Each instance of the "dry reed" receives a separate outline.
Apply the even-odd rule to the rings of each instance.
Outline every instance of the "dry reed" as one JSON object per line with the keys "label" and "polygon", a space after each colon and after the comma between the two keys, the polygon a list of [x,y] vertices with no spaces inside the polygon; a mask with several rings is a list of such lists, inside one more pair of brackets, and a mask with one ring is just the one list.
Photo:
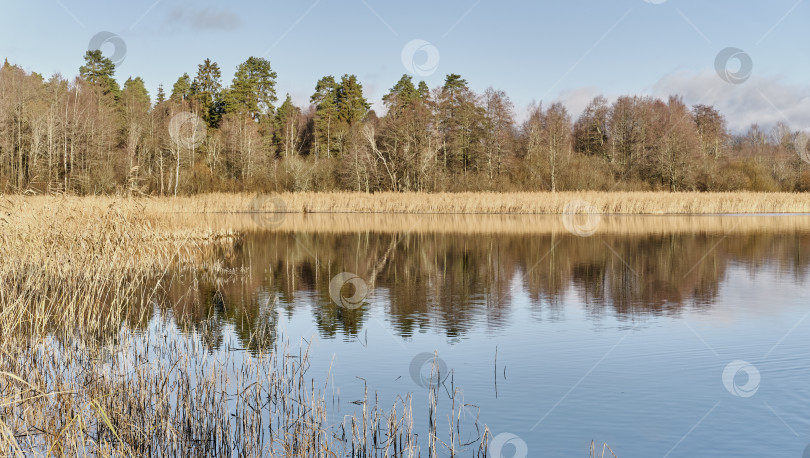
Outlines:
{"label": "dry reed", "polygon": [[84,206],[82,199],[31,200],[0,200],[0,306],[0,338],[22,332],[32,335],[44,335],[55,332],[54,326],[60,327],[59,332],[80,332],[85,336],[112,329],[116,331],[122,321],[124,312],[138,309],[127,305],[145,305],[150,303],[160,286],[160,282],[174,267],[200,261],[203,250],[213,244],[232,243],[239,235],[225,231],[216,233],[169,227],[158,219],[144,216],[143,206],[109,201],[102,206]]}
{"label": "dry reed", "polygon": [[[485,214],[562,214],[572,201],[584,201],[602,214],[723,214],[746,213],[810,213],[810,194],[737,192],[731,193],[601,192],[561,192],[554,193],[287,193],[274,195],[284,204],[280,210],[296,213],[418,213],[423,214],[442,213]],[[149,211],[210,213],[215,212],[244,212],[256,208],[255,194],[206,194],[174,199],[150,199]]]}
{"label": "dry reed", "polygon": [[[562,215],[531,215],[401,214],[304,214],[290,213],[279,217],[271,224],[250,214],[169,214],[163,217],[177,227],[204,228],[210,231],[231,230],[245,233],[260,231],[332,234],[363,233],[367,232],[399,234],[403,233],[424,234],[492,234],[539,235],[568,234]],[[688,234],[747,234],[760,232],[779,233],[810,232],[810,215],[599,215],[594,234],[613,235]]]}
{"label": "dry reed", "polygon": [[[378,401],[366,394],[356,414],[333,420],[327,407],[327,387],[309,376],[309,349],[293,350],[288,343],[247,356],[235,351],[208,352],[201,336],[172,336],[173,324],[165,320],[145,339],[123,330],[115,346],[88,345],[80,339],[61,341],[47,339],[27,345],[21,344],[4,349],[0,361],[4,370],[0,373],[0,448],[6,456],[44,455],[69,456],[256,456],[303,457],[353,456],[358,457],[419,456],[419,445],[415,434],[410,394],[395,401],[389,410],[382,409]],[[452,436],[445,448],[482,451],[480,446],[456,444]],[[440,445],[429,444],[428,456],[436,456]],[[435,419],[438,412],[435,405],[429,406],[429,415]]]}
{"label": "dry reed", "polygon": [[348,192],[314,193],[310,192],[274,194],[263,196],[241,193],[228,194],[215,193],[173,198],[142,197],[122,199],[103,196],[74,197],[70,196],[8,196],[5,201],[15,209],[27,204],[31,208],[57,204],[78,206],[88,209],[104,210],[113,202],[139,206],[146,215],[173,213],[241,213],[255,211],[279,211],[293,213],[383,213],[450,214],[561,214],[566,212],[570,203],[576,201],[587,202],[597,213],[606,214],[693,215],[771,213],[810,213],[810,193],[766,193],[744,192],[716,193],[683,192],[679,193],[657,192],[586,192],[532,193],[353,193]]}
{"label": "dry reed", "polygon": [[[205,276],[231,275],[218,269],[218,256],[240,242],[239,233],[174,225],[146,210],[149,201],[100,198],[9,198],[0,199],[0,404],[0,453],[7,456],[139,456],[143,455],[196,456],[356,456],[360,457],[419,456],[410,396],[403,396],[387,411],[367,395],[361,404],[362,412],[333,422],[326,407],[326,390],[308,376],[308,350],[291,351],[290,347],[263,347],[265,329],[258,328],[252,337],[253,354],[229,349],[213,356],[205,344],[208,326],[203,323],[197,332],[169,335],[177,327],[159,314],[171,314],[171,305],[161,302],[178,275]],[[434,457],[443,448],[485,457],[486,431],[477,440],[462,444],[455,435],[442,442],[434,428],[426,453]],[[455,388],[452,396],[451,431],[460,429],[452,420],[465,404],[458,403]],[[144,324],[151,326],[146,334],[130,331],[129,323]],[[432,403],[427,414],[434,419],[439,415]]]}

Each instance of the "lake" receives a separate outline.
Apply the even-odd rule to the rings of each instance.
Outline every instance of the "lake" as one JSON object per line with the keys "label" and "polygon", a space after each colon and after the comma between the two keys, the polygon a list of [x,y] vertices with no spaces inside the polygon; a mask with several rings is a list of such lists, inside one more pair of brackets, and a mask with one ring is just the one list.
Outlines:
{"label": "lake", "polygon": [[447,415],[452,409],[467,428],[458,432],[460,442],[479,436],[473,421],[488,425],[493,438],[489,450],[492,456],[587,456],[591,441],[606,443],[621,457],[680,456],[810,456],[810,293],[810,222],[807,216],[647,216],[343,215],[264,215],[257,217],[213,215],[217,224],[246,228],[245,236],[235,249],[217,255],[225,276],[183,275],[172,287],[174,320],[192,329],[203,320],[215,323],[212,338],[206,340],[210,353],[251,348],[249,337],[258,325],[270,329],[267,339],[287,339],[294,345],[310,346],[310,377],[330,383],[335,417],[354,410],[366,391],[378,394],[383,405],[412,392],[416,429],[424,439],[430,385],[438,379],[439,434],[449,433]]}

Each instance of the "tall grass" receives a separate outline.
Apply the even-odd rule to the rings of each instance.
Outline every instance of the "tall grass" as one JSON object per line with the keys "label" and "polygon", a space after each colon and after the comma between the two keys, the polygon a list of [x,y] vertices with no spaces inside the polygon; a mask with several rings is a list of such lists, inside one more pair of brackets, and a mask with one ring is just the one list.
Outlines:
{"label": "tall grass", "polygon": [[[560,214],[565,212],[569,203],[578,200],[585,201],[597,211],[604,214],[718,214],[741,213],[810,213],[810,193],[765,193],[743,192],[718,193],[618,192],[587,192],[530,193],[337,193],[284,193],[273,195],[283,202],[283,210],[294,213],[340,213],[345,212],[386,213],[543,214]],[[255,195],[243,194],[206,194],[174,199],[153,199],[148,207],[151,212],[249,212],[255,205]]]}
{"label": "tall grass", "polygon": [[[259,231],[316,233],[320,234],[373,233],[454,234],[528,234],[535,235],[568,234],[563,215],[433,214],[366,214],[350,213],[316,214],[290,213],[279,217],[271,224],[251,214],[169,214],[164,217],[180,227],[234,230],[245,233]],[[747,234],[760,232],[785,233],[810,230],[810,215],[596,215],[595,229],[597,234],[624,235],[721,233],[726,234]],[[589,215],[579,215],[585,218]]]}
{"label": "tall grass", "polygon": [[[460,443],[457,412],[466,407],[457,389],[450,388],[449,434],[444,434],[437,413],[437,387],[433,387],[423,415],[415,414],[409,394],[383,408],[374,394],[366,394],[354,414],[337,420],[330,415],[328,388],[308,373],[308,350],[293,351],[289,346],[260,347],[253,355],[231,350],[212,358],[202,343],[201,333],[162,338],[169,331],[168,322],[142,336],[130,330],[129,323],[147,323],[156,310],[171,314],[171,305],[163,302],[177,272],[221,276],[219,256],[241,243],[240,231],[256,225],[247,215],[221,222],[217,213],[241,213],[266,209],[249,194],[215,194],[176,199],[89,197],[0,196],[0,453],[4,455],[107,456],[152,455],[327,456],[419,456],[422,444],[428,457],[443,453],[485,456],[489,430],[476,424],[475,441]],[[472,218],[467,214],[561,214],[572,200],[586,201],[596,212],[640,215],[758,213],[810,213],[810,194],[588,193],[414,194],[301,193],[270,196],[284,204],[276,209],[291,212],[274,225],[276,230],[354,231],[360,228],[384,231],[493,232],[565,231],[558,217],[538,217],[536,225],[527,225],[526,219],[500,215]],[[616,232],[807,230],[810,216],[760,219],[642,217],[602,218],[600,230]],[[423,444],[416,438],[414,424],[427,417],[429,437]],[[460,213],[462,217],[437,217],[436,213]],[[360,213],[372,215],[321,215],[317,213]]]}
{"label": "tall grass", "polygon": [[[205,330],[167,338],[169,320],[150,321],[151,315],[173,312],[164,292],[174,286],[176,273],[213,276],[224,275],[219,258],[241,243],[241,231],[263,227],[248,215],[231,215],[225,222],[219,213],[244,213],[263,209],[290,212],[274,222],[273,229],[344,232],[356,230],[454,232],[564,232],[559,216],[537,216],[534,224],[506,214],[561,214],[573,200],[583,200],[600,213],[655,214],[795,213],[810,212],[810,196],[801,194],[593,193],[433,194],[298,193],[261,197],[245,194],[212,194],[178,199],[44,196],[0,196],[0,453],[11,456],[40,455],[71,456],[185,455],[294,456],[420,456],[420,444],[428,457],[443,453],[486,456],[489,430],[476,424],[475,440],[461,443],[458,420],[464,405],[459,389],[450,387],[449,434],[442,434],[437,412],[439,386],[433,387],[423,416],[415,414],[408,394],[383,408],[374,394],[366,394],[354,414],[337,420],[330,415],[328,388],[308,373],[308,351],[277,345],[261,347],[265,339],[256,331],[253,354],[230,350],[213,357],[204,346]],[[809,216],[743,220],[718,217],[673,218],[665,216],[602,217],[600,231],[617,232],[804,230],[810,226]],[[416,439],[414,425],[427,417],[428,438],[423,442]],[[143,335],[130,330],[147,323],[164,323]],[[266,198],[283,204],[267,209]],[[317,213],[353,213],[345,215],[321,215]],[[436,213],[465,214],[448,217]]]}
{"label": "tall grass", "polygon": [[56,332],[79,333],[86,336],[117,329],[127,313],[142,310],[151,302],[168,273],[178,266],[202,262],[206,250],[214,244],[233,243],[238,235],[225,231],[215,233],[189,229],[172,228],[158,219],[145,216],[143,205],[112,200],[94,206],[77,199],[15,200],[0,200],[0,276],[0,336],[8,336],[20,332],[30,335],[44,335]]}
{"label": "tall grass", "polygon": [[[217,257],[241,242],[239,233],[174,225],[147,210],[148,201],[99,198],[15,198],[0,199],[0,451],[3,456],[222,456],[365,457],[422,456],[415,432],[412,399],[406,394],[385,410],[374,395],[366,394],[356,413],[336,420],[330,416],[327,387],[309,376],[308,349],[293,350],[289,345],[262,346],[260,330],[251,338],[253,353],[232,349],[212,355],[205,346],[205,332],[178,334],[172,320],[150,317],[173,312],[163,293],[175,283],[176,274],[219,276]],[[485,456],[488,430],[476,426],[477,440],[462,444],[458,437],[461,403],[458,390],[452,389],[452,411],[448,416],[451,435],[443,440],[438,429],[431,426],[425,454],[436,457],[441,450]],[[434,424],[438,414],[435,401],[425,407]],[[146,322],[148,332],[135,332]]]}
{"label": "tall grass", "polygon": [[308,192],[261,195],[241,193],[215,193],[173,198],[142,197],[125,199],[102,196],[76,197],[54,196],[9,196],[4,200],[14,208],[29,208],[50,207],[60,204],[97,211],[106,209],[114,202],[138,207],[147,217],[169,213],[242,213],[254,211],[280,211],[292,213],[363,213],[474,214],[564,214],[572,201],[584,201],[600,214],[689,215],[758,213],[810,213],[810,193],[768,193],[746,192],[711,193],[685,192],[586,192],[456,193],[362,193],[340,192],[318,193]]}
{"label": "tall grass", "polygon": [[[165,320],[146,340],[123,331],[117,346],[88,345],[80,340],[60,341],[46,340],[4,349],[0,362],[4,370],[0,374],[0,448],[5,456],[47,455],[64,456],[192,456],[367,457],[420,456],[420,445],[415,432],[411,395],[398,398],[387,410],[368,392],[357,405],[355,414],[334,418],[328,406],[338,403],[328,386],[309,376],[309,348],[292,348],[288,342],[247,356],[231,350],[209,355],[198,336],[161,337],[172,333],[173,325]],[[430,439],[422,444],[428,456],[436,456],[441,451],[471,452],[473,456],[486,456],[487,428],[479,428],[476,442],[461,445],[452,420],[458,415],[453,407],[449,438],[442,440],[434,423],[430,428]],[[428,418],[439,418],[435,401],[427,405]],[[440,391],[437,377],[431,393]]]}

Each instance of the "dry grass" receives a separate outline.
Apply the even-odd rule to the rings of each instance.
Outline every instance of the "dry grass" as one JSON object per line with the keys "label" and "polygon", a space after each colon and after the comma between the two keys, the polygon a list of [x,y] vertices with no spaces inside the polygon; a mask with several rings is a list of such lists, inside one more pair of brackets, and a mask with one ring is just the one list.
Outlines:
{"label": "dry grass", "polygon": [[[113,456],[149,454],[319,456],[416,456],[420,452],[412,431],[414,420],[408,395],[387,411],[365,397],[358,414],[330,424],[324,385],[322,389],[306,375],[306,355],[275,348],[238,358],[228,353],[212,360],[200,344],[205,338],[197,333],[167,340],[127,334],[128,322],[142,322],[157,310],[171,310],[161,294],[173,283],[172,271],[219,276],[217,255],[241,242],[239,230],[256,229],[331,231],[540,232],[565,232],[561,216],[465,215],[475,213],[564,214],[570,201],[586,201],[596,213],[662,214],[783,213],[810,212],[810,195],[764,194],[567,193],[549,194],[302,194],[264,196],[215,194],[176,199],[89,197],[0,197],[0,448],[4,455]],[[638,216],[609,217],[602,214],[598,230],[613,233],[692,231],[717,232],[773,230],[807,231],[810,216],[757,218]],[[435,395],[431,394],[428,453],[431,457],[438,449],[461,450],[456,432],[443,442],[436,427]],[[485,426],[477,441],[465,449],[484,456],[488,434]],[[282,211],[290,213],[234,215],[224,219],[217,212],[238,213],[261,210]],[[353,213],[341,215],[317,215],[322,212]],[[434,213],[465,213],[453,217]],[[457,391],[452,389],[454,412]]]}
{"label": "dry grass", "polygon": [[[203,336],[178,336],[172,322],[161,322],[148,342],[123,330],[116,346],[89,345],[77,339],[61,342],[47,339],[28,345],[17,345],[4,349],[0,362],[4,370],[0,374],[0,447],[6,456],[202,456],[355,457],[419,456],[410,395],[395,401],[389,410],[382,409],[375,397],[365,396],[354,415],[333,419],[327,406],[337,403],[331,388],[308,376],[309,360],[308,348],[293,350],[288,343],[283,347],[267,348],[253,356],[225,350],[211,356],[202,344]],[[435,456],[440,447],[477,452],[472,456],[482,456],[487,432],[483,429],[483,438],[473,446],[459,447],[452,435],[448,445],[430,443],[427,456]],[[438,417],[435,403],[428,408],[430,418]]]}
{"label": "dry grass", "polygon": [[286,193],[262,195],[216,193],[174,198],[143,197],[126,199],[100,196],[84,197],[28,196],[9,196],[5,200],[14,207],[26,205],[30,208],[56,205],[57,202],[87,209],[104,210],[113,202],[124,202],[141,208],[145,215],[172,213],[241,213],[255,211],[276,211],[292,213],[379,213],[389,214],[402,213],[427,214],[564,214],[572,201],[584,201],[597,212],[603,214],[667,215],[747,214],[756,213],[810,213],[810,193],[764,193],[742,192],[724,193],[600,192],[584,192],[536,193],[340,193]]}
{"label": "dry grass", "polygon": [[[718,214],[743,213],[810,213],[810,194],[780,193],[675,193],[653,192],[563,192],[557,193],[381,193],[374,194],[356,193],[286,193],[268,196],[264,208],[271,210],[282,210],[294,213],[393,213],[533,214],[562,214],[571,201],[585,201],[601,214]],[[255,195],[239,194],[206,194],[175,199],[154,199],[148,207],[150,212],[244,212],[261,206]],[[271,198],[277,198],[283,204],[280,209]]]}
{"label": "dry grass", "polygon": [[[568,234],[563,215],[495,215],[431,214],[427,215],[411,214],[306,214],[290,213],[277,216],[270,221],[264,215],[252,214],[198,214],[194,215],[180,214],[165,215],[165,219],[178,227],[205,228],[210,231],[231,230],[242,232],[260,231],[326,233],[332,234],[373,232],[377,233],[450,234],[494,234],[537,235]],[[810,232],[810,215],[591,215],[596,221],[596,234],[609,235],[690,234],[741,234],[761,232],[777,233]],[[588,215],[572,215],[572,221],[587,220]]]}
{"label": "dry grass", "polygon": [[[381,409],[374,396],[365,396],[358,413],[330,422],[325,386],[308,377],[308,353],[264,345],[260,329],[251,340],[255,354],[229,349],[212,356],[208,351],[204,324],[197,332],[166,336],[176,329],[174,322],[157,320],[159,328],[142,335],[128,331],[132,322],[143,324],[152,314],[172,311],[163,294],[174,282],[176,273],[219,276],[217,256],[240,242],[240,234],[227,230],[213,231],[171,221],[146,208],[155,201],[102,198],[14,197],[0,199],[0,432],[0,451],[5,456],[163,456],[365,456],[420,456],[409,395],[402,397],[388,410]],[[473,451],[474,456],[484,456],[488,432],[484,426],[478,441],[462,446],[452,432],[448,441],[440,440],[434,426],[425,453],[435,457],[440,448]],[[450,419],[456,418],[457,392],[453,391]],[[436,422],[436,405],[431,404],[426,415]]]}
{"label": "dry grass", "polygon": [[610,457],[617,458],[617,456],[609,446],[607,443],[603,443],[601,447],[601,454],[599,448],[594,441],[592,441],[590,451],[590,458],[606,458]]}
{"label": "dry grass", "polygon": [[224,231],[218,233],[171,227],[157,218],[145,216],[142,205],[108,200],[101,205],[87,205],[81,199],[0,199],[0,338],[22,332],[31,335],[44,335],[56,332],[79,333],[86,336],[109,330],[116,331],[124,318],[123,314],[150,304],[166,275],[177,266],[203,261],[205,250],[213,244],[232,243],[239,235]]}

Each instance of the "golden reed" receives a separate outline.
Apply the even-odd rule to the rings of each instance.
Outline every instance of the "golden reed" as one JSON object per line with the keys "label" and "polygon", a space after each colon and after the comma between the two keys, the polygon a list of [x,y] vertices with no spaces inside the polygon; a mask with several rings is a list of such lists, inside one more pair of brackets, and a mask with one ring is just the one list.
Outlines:
{"label": "golden reed", "polygon": [[[810,213],[810,193],[759,193],[749,192],[709,193],[687,192],[679,193],[657,192],[587,192],[530,193],[356,193],[348,192],[314,193],[310,192],[270,194],[264,197],[277,199],[284,204],[279,210],[292,213],[406,213],[429,214],[563,214],[575,200],[584,202],[601,214],[697,215],[716,214],[785,213]],[[7,196],[5,203],[20,210],[41,208],[45,206],[64,205],[74,207],[104,209],[115,202],[122,211],[137,209],[147,214],[174,213],[239,213],[259,209],[256,194],[238,193],[232,194],[213,193],[184,197],[147,197],[121,198],[102,196],[75,197],[67,196]]]}

